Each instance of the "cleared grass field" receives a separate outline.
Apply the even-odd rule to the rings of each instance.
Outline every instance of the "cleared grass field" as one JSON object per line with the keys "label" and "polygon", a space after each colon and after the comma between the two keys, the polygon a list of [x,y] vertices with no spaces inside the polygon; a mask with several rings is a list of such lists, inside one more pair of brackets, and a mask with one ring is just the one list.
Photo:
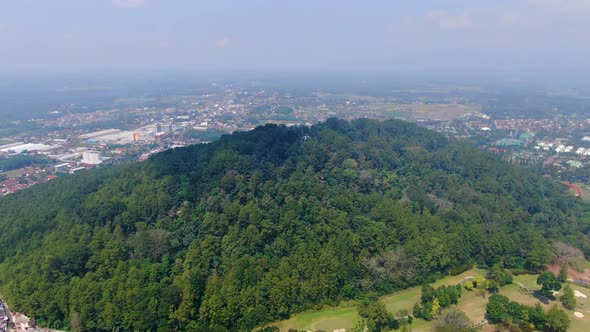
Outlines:
{"label": "cleared grass field", "polygon": [[[515,282],[519,282],[531,290],[538,290],[542,287],[536,284],[537,275],[532,275],[528,274],[514,277],[514,283],[501,288],[499,293],[506,296],[516,302],[532,306],[540,303],[545,310],[549,309],[554,305],[556,305],[567,313],[571,321],[571,325],[568,331],[575,332],[583,332],[590,331],[590,289],[573,284],[570,285],[574,291],[576,290],[588,296],[588,298],[576,297],[577,305],[575,310],[585,315],[581,318],[574,316],[574,312],[563,307],[559,301],[552,301],[547,304],[541,302],[530,293],[524,290]],[[556,296],[559,298],[559,294]]]}
{"label": "cleared grass field", "polygon": [[288,331],[289,329],[304,330],[309,330],[313,331],[321,329],[327,331],[332,331],[336,329],[351,329],[358,321],[357,306],[349,306],[351,307],[329,308],[318,311],[302,313],[295,316],[287,320],[275,323],[269,324],[270,325],[278,327],[281,331]]}
{"label": "cleared grass field", "polygon": [[[573,183],[573,184],[578,186],[582,191],[582,199],[585,201],[590,201],[590,186],[587,184],[586,184],[579,182],[575,182],[577,183]],[[569,192],[573,195],[575,196],[577,193],[575,189],[570,188],[568,191]]]}
{"label": "cleared grass field", "polygon": [[[327,331],[332,331],[336,329],[351,329],[358,321],[357,307],[353,304],[348,306],[333,308],[326,308],[322,310],[298,314],[287,320],[273,323],[268,325],[276,326],[282,331],[288,331],[289,329],[306,330],[314,331],[320,329]],[[416,286],[399,292],[384,296],[380,299],[385,305],[388,312],[395,314],[402,309],[407,310],[411,315],[414,304],[420,302],[421,292],[421,286]],[[459,307],[463,306],[462,310],[475,322],[481,321],[485,310],[485,303],[488,302],[480,297],[481,301],[475,298],[475,292],[470,292],[464,291],[462,297],[459,302]],[[436,281],[433,285],[434,288],[444,285],[455,285],[463,280],[473,277],[481,276],[485,275],[485,271],[481,270],[473,269],[455,276],[449,276]],[[431,323],[417,318],[412,325],[412,331],[431,331]],[[469,305],[472,301],[473,305]]]}
{"label": "cleared grass field", "polygon": [[[527,293],[517,284],[513,283],[513,284],[505,286],[500,289],[499,294],[506,296],[512,300],[521,304],[532,306],[540,301],[532,295]],[[541,303],[545,309],[551,308],[549,305],[545,305]]]}
{"label": "cleared grass field", "polygon": [[[585,314],[583,318],[575,317],[572,311],[565,309],[559,301],[553,301],[548,304],[542,303],[529,292],[525,290],[522,286],[531,291],[539,290],[541,286],[536,283],[537,275],[526,274],[515,276],[513,284],[502,287],[499,293],[506,296],[514,301],[531,306],[540,303],[546,311],[556,303],[560,309],[566,311],[571,320],[571,325],[568,331],[575,332],[583,332],[590,331],[590,289],[573,284],[569,284],[573,289],[585,294],[587,298],[577,297],[576,311]],[[346,306],[334,308],[327,308],[317,311],[302,313],[287,320],[270,324],[279,327],[282,332],[291,329],[315,331],[321,329],[330,332],[337,329],[351,329],[359,320],[356,304],[347,302]],[[420,302],[421,290],[421,285],[385,296],[380,299],[385,305],[388,312],[395,314],[402,309],[407,310],[411,315],[414,304]],[[489,293],[484,298],[476,291],[469,291],[463,290],[461,298],[456,307],[465,313],[474,323],[481,323],[485,318],[486,305],[488,301]],[[451,276],[440,279],[433,284],[434,288],[444,285],[455,285],[468,278],[486,275],[486,270],[473,269],[456,276]],[[412,331],[432,332],[432,323],[421,319],[415,319],[411,327]],[[483,325],[483,331],[493,331],[495,327],[488,325]]]}
{"label": "cleared grass field", "polygon": [[577,303],[575,311],[577,311],[585,315],[583,318],[575,317],[572,311],[568,311],[568,315],[569,315],[572,323],[571,324],[570,331],[590,331],[590,289],[580,286],[574,284],[570,284],[571,288],[575,291],[577,290],[587,296],[587,298],[580,297],[576,297]]}
{"label": "cleared grass field", "polygon": [[463,290],[462,296],[457,305],[457,309],[463,311],[472,322],[476,324],[481,322],[485,319],[486,305],[488,302],[488,296],[484,297],[480,296],[477,291],[469,291]]}

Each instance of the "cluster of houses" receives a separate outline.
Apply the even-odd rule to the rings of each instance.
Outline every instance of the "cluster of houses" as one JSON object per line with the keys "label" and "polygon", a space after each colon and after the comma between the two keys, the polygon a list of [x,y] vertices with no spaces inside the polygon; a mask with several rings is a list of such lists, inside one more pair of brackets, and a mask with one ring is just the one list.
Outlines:
{"label": "cluster of houses", "polygon": [[537,151],[543,150],[544,151],[554,151],[558,153],[571,153],[575,147],[571,146],[566,146],[563,144],[558,144],[551,142],[539,142],[537,146],[533,148]]}

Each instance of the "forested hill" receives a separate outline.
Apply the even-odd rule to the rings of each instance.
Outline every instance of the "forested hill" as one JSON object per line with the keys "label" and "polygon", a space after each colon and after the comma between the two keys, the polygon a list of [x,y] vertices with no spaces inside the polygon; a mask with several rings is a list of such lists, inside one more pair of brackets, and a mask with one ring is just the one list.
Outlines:
{"label": "forested hill", "polygon": [[565,195],[562,186],[510,166],[493,156],[466,145],[447,141],[443,136],[401,121],[360,120],[349,122],[331,119],[310,128],[267,125],[251,131],[225,136],[213,143],[165,151],[144,162],[122,167],[104,168],[57,180],[0,199],[0,293],[12,308],[34,317],[43,326],[85,331],[245,330],[323,304],[336,304],[339,300],[357,298],[369,292],[385,293],[426,282],[468,262],[491,265],[502,260],[506,266],[536,270],[552,258],[551,242],[557,239],[576,245],[590,255],[588,206]]}

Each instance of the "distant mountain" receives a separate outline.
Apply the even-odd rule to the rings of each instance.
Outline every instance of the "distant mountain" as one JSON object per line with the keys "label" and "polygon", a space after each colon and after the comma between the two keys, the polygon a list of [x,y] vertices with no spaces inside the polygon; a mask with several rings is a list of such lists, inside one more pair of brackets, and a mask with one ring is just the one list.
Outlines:
{"label": "distant mountain", "polygon": [[165,151],[144,162],[125,166],[104,168],[49,182],[0,199],[0,293],[13,309],[25,312],[43,326],[80,331],[172,331],[246,330],[297,312],[374,292],[381,294],[430,281],[460,266],[473,263],[490,266],[500,261],[509,267],[537,270],[552,259],[551,242],[560,239],[590,253],[588,206],[566,194],[560,185],[507,164],[489,154],[462,143],[450,142],[439,134],[399,121],[358,120],[351,122],[331,119],[310,128],[267,125],[251,131],[227,135],[213,143]]}

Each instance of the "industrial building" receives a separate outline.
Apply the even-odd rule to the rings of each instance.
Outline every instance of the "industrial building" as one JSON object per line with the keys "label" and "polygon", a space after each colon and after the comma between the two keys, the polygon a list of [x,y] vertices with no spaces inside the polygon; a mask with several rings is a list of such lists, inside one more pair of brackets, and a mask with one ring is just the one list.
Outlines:
{"label": "industrial building", "polygon": [[81,162],[85,164],[96,165],[101,164],[102,162],[100,155],[100,153],[96,151],[86,151],[82,153],[82,158]]}

